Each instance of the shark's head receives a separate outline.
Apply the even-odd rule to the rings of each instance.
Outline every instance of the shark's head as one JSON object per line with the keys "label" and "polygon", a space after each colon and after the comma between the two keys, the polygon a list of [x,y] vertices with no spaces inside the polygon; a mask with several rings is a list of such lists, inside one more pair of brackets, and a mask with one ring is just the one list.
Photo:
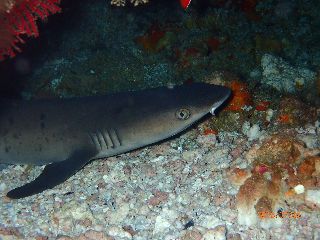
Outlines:
{"label": "shark's head", "polygon": [[[143,138],[153,142],[172,136],[182,131],[209,113],[214,115],[219,107],[227,100],[231,93],[231,91],[226,87],[202,83],[194,83],[186,85],[178,86],[171,88],[163,88],[152,90],[147,93],[148,97],[144,96],[144,102],[140,102],[139,107],[139,115],[145,116],[139,119],[137,123],[139,131],[144,132]],[[150,99],[150,101],[145,101],[145,99]]]}
{"label": "shark's head", "polygon": [[203,83],[192,83],[194,84],[189,84],[175,87],[168,91],[168,95],[171,95],[170,97],[171,107],[176,109],[175,119],[178,120],[190,121],[192,122],[196,121],[200,118],[209,113],[215,115],[217,109],[229,98],[231,94],[231,90],[227,87],[209,84]]}
{"label": "shark's head", "polygon": [[162,117],[166,119],[169,124],[165,124],[163,131],[166,132],[166,128],[174,134],[178,133],[194,123],[209,113],[213,114],[214,116],[217,110],[229,97],[231,93],[230,89],[220,86],[202,83],[195,83],[191,84],[184,85],[180,86],[177,86],[172,89],[168,89],[167,100],[168,111],[163,111]]}

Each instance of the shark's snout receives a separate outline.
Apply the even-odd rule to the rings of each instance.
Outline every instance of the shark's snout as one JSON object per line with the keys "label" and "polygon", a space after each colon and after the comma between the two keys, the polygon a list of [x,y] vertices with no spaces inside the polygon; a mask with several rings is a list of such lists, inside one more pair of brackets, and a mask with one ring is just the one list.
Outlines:
{"label": "shark's snout", "polygon": [[229,98],[231,94],[231,90],[228,88],[223,86],[205,83],[195,83],[191,85],[184,85],[179,88],[179,95],[183,106],[184,105],[191,106],[191,110],[193,108],[195,115],[199,116],[203,116],[209,113],[215,115],[218,108]]}

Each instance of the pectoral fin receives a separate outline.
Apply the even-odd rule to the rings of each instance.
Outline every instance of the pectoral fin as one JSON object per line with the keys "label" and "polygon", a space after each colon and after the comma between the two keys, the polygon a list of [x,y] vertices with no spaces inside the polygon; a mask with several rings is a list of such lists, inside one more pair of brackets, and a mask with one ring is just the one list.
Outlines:
{"label": "pectoral fin", "polygon": [[48,189],[50,189],[62,183],[78,171],[89,162],[92,157],[96,154],[96,151],[91,149],[82,149],[77,151],[76,151],[67,159],[63,161],[59,162],[52,163],[46,166],[41,174],[34,180],[20,187],[16,188],[12,190],[7,193],[7,197],[13,199],[17,199],[22,198],[36,194]]}

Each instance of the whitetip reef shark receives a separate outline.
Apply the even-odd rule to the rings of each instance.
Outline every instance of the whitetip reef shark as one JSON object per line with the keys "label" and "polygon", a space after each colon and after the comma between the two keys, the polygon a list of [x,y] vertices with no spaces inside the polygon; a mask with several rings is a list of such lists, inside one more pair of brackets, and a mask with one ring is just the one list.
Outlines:
{"label": "whitetip reef shark", "polygon": [[92,160],[113,156],[164,140],[181,132],[202,118],[209,113],[213,113],[227,100],[232,91],[225,87],[202,83],[194,83],[170,88],[162,87],[153,89],[110,94],[105,96],[81,97],[67,99],[17,100],[0,100],[0,163],[42,165],[46,165],[42,173],[34,180],[22,186],[8,192],[7,196],[12,199],[24,198],[52,188],[68,179]]}

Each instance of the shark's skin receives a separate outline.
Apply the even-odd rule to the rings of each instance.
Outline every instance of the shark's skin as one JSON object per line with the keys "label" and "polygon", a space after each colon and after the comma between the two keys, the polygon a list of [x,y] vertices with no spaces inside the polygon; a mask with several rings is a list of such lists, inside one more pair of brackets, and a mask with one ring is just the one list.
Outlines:
{"label": "shark's skin", "polygon": [[63,182],[75,173],[91,160],[109,157],[130,151],[168,138],[182,131],[203,117],[210,112],[213,113],[230,95],[231,91],[225,87],[199,83],[194,83],[189,85],[177,86],[171,89],[165,87],[139,91],[119,93],[98,97],[89,97],[66,99],[57,99],[22,101],[12,100],[4,100],[0,102],[0,163],[42,165],[47,164],[42,174],[32,182],[8,192],[7,196],[11,198],[20,198],[32,195],[53,187]]}

